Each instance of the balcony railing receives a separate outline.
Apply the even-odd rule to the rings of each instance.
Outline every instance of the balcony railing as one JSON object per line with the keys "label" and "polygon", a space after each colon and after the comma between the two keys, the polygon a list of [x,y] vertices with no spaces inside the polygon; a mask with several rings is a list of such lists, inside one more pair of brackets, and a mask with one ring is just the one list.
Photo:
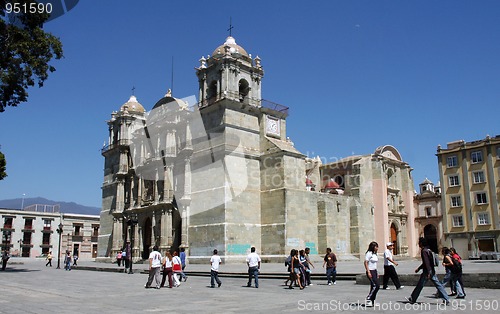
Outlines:
{"label": "balcony railing", "polygon": [[127,146],[130,145],[130,140],[126,139],[122,139],[120,140],[114,142],[114,143],[106,145],[101,149],[101,153],[103,153],[109,150],[113,149],[117,147],[123,146]]}

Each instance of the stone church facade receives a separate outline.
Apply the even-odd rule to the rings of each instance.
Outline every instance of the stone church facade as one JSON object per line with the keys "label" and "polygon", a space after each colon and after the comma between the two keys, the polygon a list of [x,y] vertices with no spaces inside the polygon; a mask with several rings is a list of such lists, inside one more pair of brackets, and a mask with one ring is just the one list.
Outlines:
{"label": "stone church facade", "polygon": [[215,248],[226,262],[242,262],[252,246],[256,247],[264,261],[282,261],[292,248],[310,247],[313,254],[323,254],[328,246],[342,258],[355,258],[366,251],[369,242],[377,240],[382,248],[387,240],[395,241],[401,254],[415,255],[414,240],[411,169],[393,146],[382,146],[372,154],[325,165],[318,159],[308,158],[296,149],[286,134],[288,108],[262,99],[261,86],[264,73],[260,57],[253,58],[230,36],[206,58],[202,57],[196,72],[199,84],[198,102],[194,97],[185,99],[174,98],[169,91],[148,113],[133,95],[108,121],[109,143],[101,150],[105,160],[99,251],[101,259],[112,259],[129,241],[134,260],[146,259],[153,245],[158,245],[162,251],[185,248],[191,263],[205,263]]}

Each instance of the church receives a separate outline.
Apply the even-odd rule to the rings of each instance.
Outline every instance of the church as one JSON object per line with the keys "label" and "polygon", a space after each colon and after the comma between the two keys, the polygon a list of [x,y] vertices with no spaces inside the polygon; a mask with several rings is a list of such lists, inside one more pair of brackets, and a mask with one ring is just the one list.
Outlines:
{"label": "church", "polygon": [[253,57],[230,36],[210,54],[200,59],[196,72],[199,84],[197,97],[175,98],[170,91],[147,111],[134,95],[114,113],[108,122],[109,140],[101,151],[105,160],[99,235],[99,260],[111,260],[129,243],[134,262],[147,259],[152,247],[157,244],[161,251],[185,249],[190,263],[206,263],[215,248],[226,263],[243,261],[253,245],[265,262],[281,262],[291,249],[311,248],[311,253],[323,255],[328,246],[342,259],[354,259],[363,254],[371,241],[378,241],[381,250],[389,240],[395,244],[397,254],[415,256],[417,236],[413,222],[413,183],[410,166],[404,162],[396,148],[390,145],[380,146],[371,154],[346,158],[335,163],[323,164],[320,158],[306,158],[286,135],[288,107],[265,100],[261,98],[264,70],[259,56]]}

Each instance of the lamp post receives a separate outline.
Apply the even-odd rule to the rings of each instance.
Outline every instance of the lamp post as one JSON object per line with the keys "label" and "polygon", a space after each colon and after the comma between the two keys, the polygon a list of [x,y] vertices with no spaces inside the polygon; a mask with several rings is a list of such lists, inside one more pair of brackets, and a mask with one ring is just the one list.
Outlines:
{"label": "lamp post", "polygon": [[56,230],[59,236],[58,253],[58,258],[57,269],[60,269],[60,262],[61,244],[61,237],[63,230],[63,225],[61,222],[58,226],[58,230],[57,228]]}
{"label": "lamp post", "polygon": [[24,210],[24,199],[26,194],[24,192],[22,195],[22,201],[21,210]]}

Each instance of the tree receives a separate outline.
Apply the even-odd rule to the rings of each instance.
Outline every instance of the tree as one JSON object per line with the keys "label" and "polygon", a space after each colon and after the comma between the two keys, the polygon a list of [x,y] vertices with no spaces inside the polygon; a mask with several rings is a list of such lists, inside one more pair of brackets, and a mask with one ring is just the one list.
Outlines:
{"label": "tree", "polygon": [[[30,4],[37,5],[35,0],[0,0],[0,71],[0,112],[4,111],[7,106],[17,106],[22,102],[26,102],[28,98],[27,90],[29,86],[34,86],[36,82],[40,88],[48,77],[48,72],[54,72],[55,68],[48,63],[54,58],[59,59],[63,57],[62,45],[59,39],[51,34],[43,31],[43,25],[51,14],[38,10],[34,13],[30,13]],[[20,11],[18,14],[10,13],[7,6],[10,10],[15,2]]]}
{"label": "tree", "polygon": [[6,169],[6,162],[4,154],[0,152],[0,180],[3,180],[6,176],[7,178]]}

